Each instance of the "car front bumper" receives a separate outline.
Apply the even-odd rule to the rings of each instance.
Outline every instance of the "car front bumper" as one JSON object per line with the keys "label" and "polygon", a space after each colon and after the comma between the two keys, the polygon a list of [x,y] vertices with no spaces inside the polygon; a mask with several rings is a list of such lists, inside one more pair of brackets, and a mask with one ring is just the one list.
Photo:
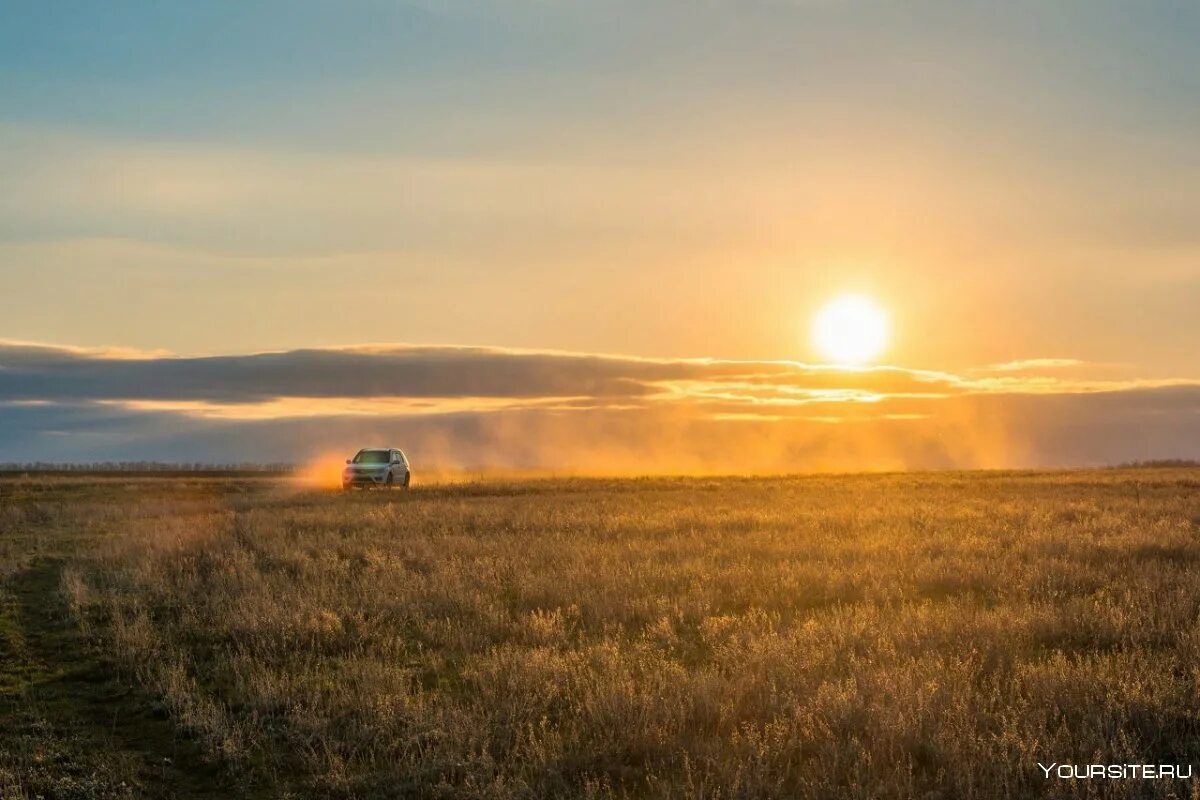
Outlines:
{"label": "car front bumper", "polygon": [[367,473],[363,473],[343,474],[342,483],[344,488],[349,488],[353,486],[371,486],[384,485],[386,482],[387,473]]}

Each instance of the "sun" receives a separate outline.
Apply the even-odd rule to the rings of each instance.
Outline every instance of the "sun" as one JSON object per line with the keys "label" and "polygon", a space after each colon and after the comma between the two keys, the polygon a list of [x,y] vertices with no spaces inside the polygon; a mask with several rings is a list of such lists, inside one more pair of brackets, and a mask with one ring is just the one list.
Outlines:
{"label": "sun", "polygon": [[846,294],[833,299],[821,308],[813,319],[812,330],[813,343],[817,351],[831,362],[840,365],[861,365],[872,361],[882,353],[888,344],[890,327],[887,313],[870,297],[859,294]]}

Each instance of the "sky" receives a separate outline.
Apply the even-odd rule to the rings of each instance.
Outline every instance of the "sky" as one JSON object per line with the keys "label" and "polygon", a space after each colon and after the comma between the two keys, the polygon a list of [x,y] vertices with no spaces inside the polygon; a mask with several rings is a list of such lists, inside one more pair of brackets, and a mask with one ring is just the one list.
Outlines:
{"label": "sky", "polygon": [[[1200,6],[1184,2],[853,2],[838,0],[372,2],[2,3],[0,59],[0,460],[302,460],[369,440],[407,445],[419,463],[625,470],[779,470],[1092,464],[1200,455]],[[810,319],[831,297],[866,293],[890,315],[890,347],[866,370],[832,369],[810,341]]]}

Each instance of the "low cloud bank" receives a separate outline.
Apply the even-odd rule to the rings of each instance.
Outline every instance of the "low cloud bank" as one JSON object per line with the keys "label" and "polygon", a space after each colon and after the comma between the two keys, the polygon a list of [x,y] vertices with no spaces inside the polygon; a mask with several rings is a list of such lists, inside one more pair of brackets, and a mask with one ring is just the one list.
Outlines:
{"label": "low cloud bank", "polygon": [[[417,463],[448,468],[513,468],[595,473],[732,472],[1093,465],[1143,459],[1200,457],[1200,382],[1187,380],[1106,382],[1054,376],[1049,359],[1029,378],[885,368],[852,371],[788,362],[644,359],[582,354],[454,347],[382,346],[188,358],[10,343],[0,345],[0,461],[134,460],[297,463],[375,443],[405,446]],[[1078,372],[1078,362],[1057,360]]]}

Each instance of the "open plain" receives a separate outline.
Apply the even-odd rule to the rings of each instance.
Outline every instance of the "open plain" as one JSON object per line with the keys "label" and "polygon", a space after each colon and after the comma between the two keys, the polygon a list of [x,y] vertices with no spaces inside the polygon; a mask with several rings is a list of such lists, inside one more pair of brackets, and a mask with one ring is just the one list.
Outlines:
{"label": "open plain", "polygon": [[0,798],[381,797],[928,798],[1195,796],[1196,779],[1063,780],[1040,770],[1040,764],[1200,764],[1200,469],[1141,469],[732,478],[552,479],[496,481],[345,494],[304,488],[279,479],[8,476],[0,480]]}

